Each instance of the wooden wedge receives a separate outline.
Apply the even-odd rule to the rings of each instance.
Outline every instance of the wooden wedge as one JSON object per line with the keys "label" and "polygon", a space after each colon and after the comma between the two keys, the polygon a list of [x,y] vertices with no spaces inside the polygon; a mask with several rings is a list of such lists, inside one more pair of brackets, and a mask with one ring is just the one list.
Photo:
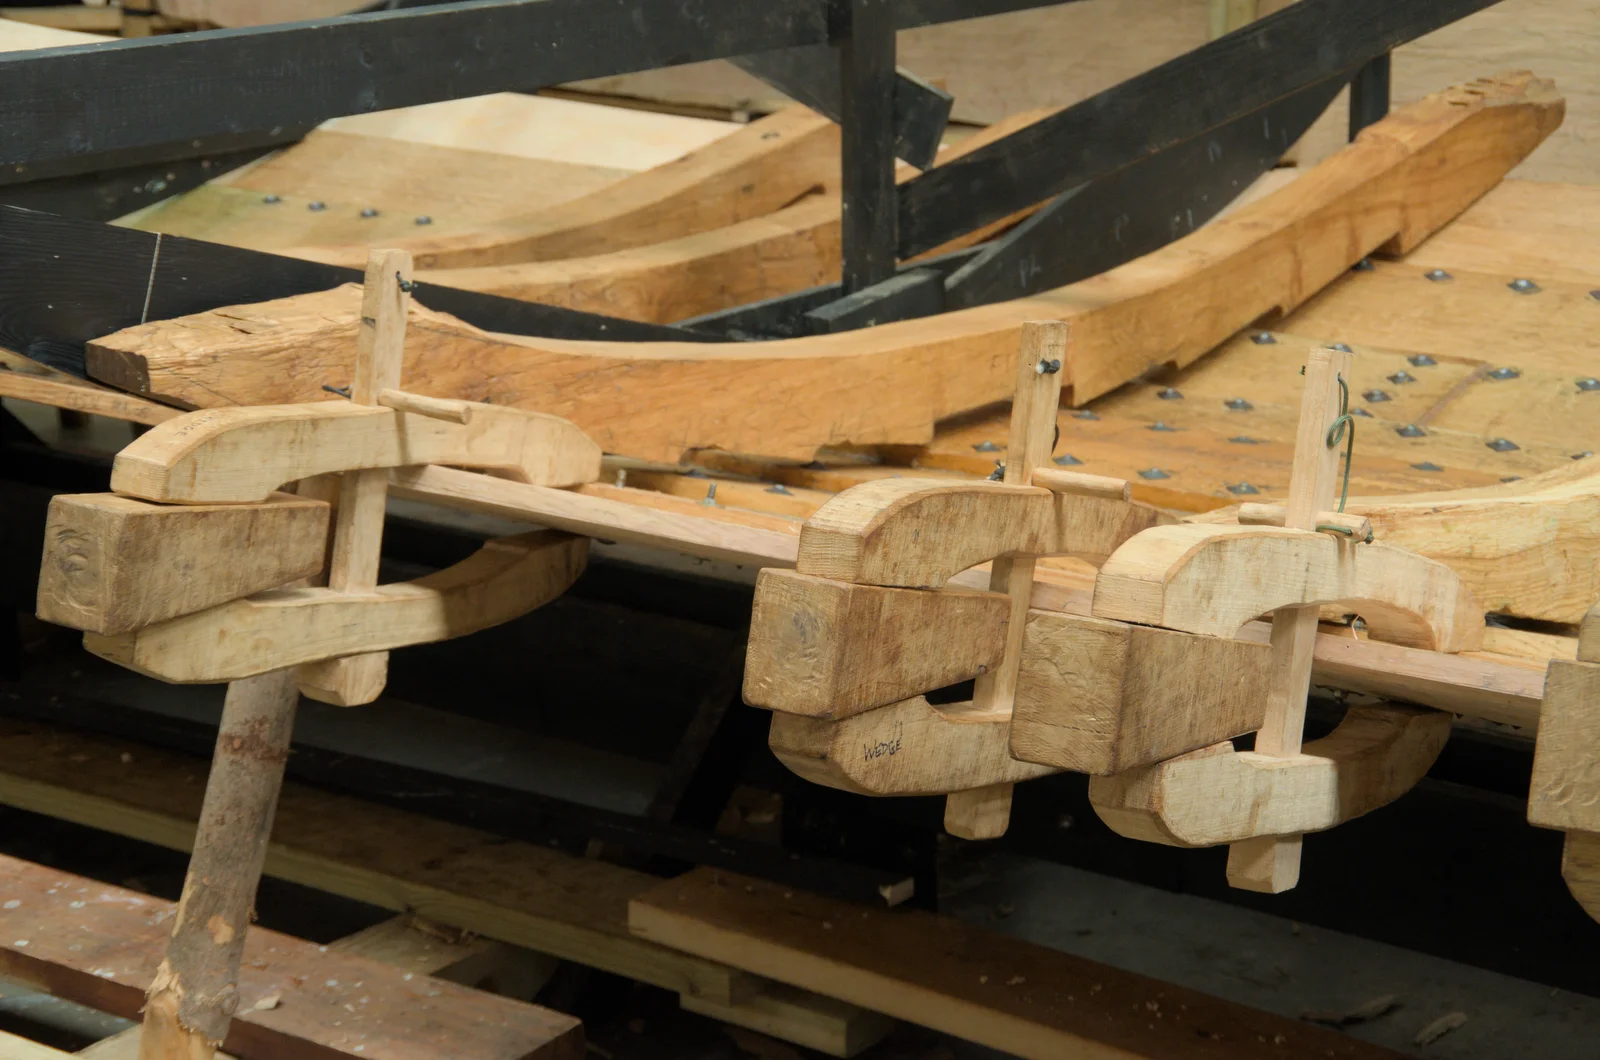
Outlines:
{"label": "wooden wedge", "polygon": [[201,610],[319,573],[325,560],[330,510],[327,503],[278,493],[259,504],[161,505],[109,493],[55,496],[50,503],[37,598],[37,614],[43,620],[89,632],[114,635]]}
{"label": "wooden wedge", "polygon": [[[807,459],[824,444],[926,443],[939,419],[1009,398],[1013,385],[1013,357],[1024,321],[1050,319],[1070,322],[1073,337],[1063,365],[1063,384],[1080,404],[1163,364],[1188,365],[1267,312],[1293,309],[1380,247],[1401,252],[1415,246],[1500,180],[1560,123],[1565,104],[1548,83],[1517,73],[1462,86],[1397,109],[1354,143],[1296,181],[1163,249],[1091,279],[1021,300],[840,334],[730,347],[525,339],[486,334],[440,314],[415,313],[404,376],[417,392],[523,406],[569,418],[610,452],[670,461],[697,447]],[[324,366],[355,332],[358,310],[355,293],[343,290],[141,325],[89,344],[90,374],[134,393],[191,407],[316,400],[328,378]]]}
{"label": "wooden wedge", "polygon": [[589,540],[547,530],[492,541],[458,564],[411,582],[381,585],[366,593],[348,593],[329,588],[301,588],[270,591],[113,637],[85,634],[85,647],[93,653],[148,676],[179,684],[230,681],[305,663],[449,639],[515,619],[561,595],[583,571]]}
{"label": "wooden wedge", "polygon": [[1327,829],[1392,802],[1424,777],[1449,738],[1450,715],[1416,707],[1352,707],[1336,730],[1290,757],[1235,751],[1230,743],[1221,743],[1160,764],[1090,781],[1090,800],[1100,818],[1115,831],[1130,838],[1185,847],[1207,847],[1266,837],[1292,837]]}

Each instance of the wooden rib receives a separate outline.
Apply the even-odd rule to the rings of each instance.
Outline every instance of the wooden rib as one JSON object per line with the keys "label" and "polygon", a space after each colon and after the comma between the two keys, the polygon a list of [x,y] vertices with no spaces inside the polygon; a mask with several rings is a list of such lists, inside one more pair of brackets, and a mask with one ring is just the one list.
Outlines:
{"label": "wooden rib", "polygon": [[[1292,309],[1379,246],[1404,252],[1492,186],[1558,125],[1565,105],[1549,84],[1525,75],[1509,75],[1440,93],[1397,110],[1344,151],[1275,193],[1155,253],[1078,284],[1024,299],[853,332],[734,347],[532,340],[487,335],[437,314],[414,320],[405,376],[417,392],[533,407],[570,418],[611,452],[670,461],[697,447],[807,459],[823,444],[926,443],[937,420],[1009,397],[1013,355],[1024,320],[1059,319],[1073,326],[1064,379],[1076,402],[1087,401],[1161,363],[1188,364],[1267,311]],[[90,344],[91,374],[137,393],[195,406],[311,400],[326,380],[316,366],[347,341],[355,326],[354,299],[344,293],[311,296],[140,326]]]}
{"label": "wooden rib", "polygon": [[42,370],[44,366],[16,355],[6,355],[0,350],[0,397],[49,405],[136,423],[154,425],[181,415],[180,411],[128,394],[46,369],[42,371],[19,370],[11,358]]}
{"label": "wooden rib", "polygon": [[37,616],[46,621],[98,634],[117,634],[204,609],[319,573],[324,565],[330,512],[327,503],[282,494],[260,504],[164,506],[112,494],[57,495],[50,502],[37,598]]}
{"label": "wooden rib", "polygon": [[[704,147],[576,199],[469,232],[404,240],[397,245],[413,254],[419,269],[444,269],[584,257],[629,249],[732,225],[773,212],[816,190],[838,183],[839,135],[836,124],[798,104],[736,129]],[[298,256],[349,264],[365,259],[364,249],[349,247],[302,247],[289,251]]]}
{"label": "wooden rib", "polygon": [[1017,761],[1010,756],[1008,742],[1010,711],[985,710],[966,703],[935,707],[920,696],[836,721],[775,712],[769,734],[769,747],[790,770],[812,782],[856,793],[882,796],[946,794],[1018,782],[1057,772],[1051,767]]}
{"label": "wooden rib", "polygon": [[999,665],[1004,651],[1009,603],[1000,593],[954,590],[931,592],[854,584],[769,568],[758,577],[747,649],[743,695],[748,704],[787,713],[840,719],[975,677]]}
{"label": "wooden rib", "polygon": [[334,401],[306,405],[216,409],[196,412],[152,429],[117,454],[110,485],[116,492],[153,501],[187,503],[260,501],[285,483],[328,473],[436,463],[508,471],[536,484],[562,486],[591,481],[599,474],[600,448],[570,423],[557,417],[519,410],[485,406],[474,409],[469,423],[461,424],[382,407]]}
{"label": "wooden rib", "polygon": [[1306,745],[1298,755],[1281,758],[1253,752],[1237,752],[1226,742],[1150,767],[1090,781],[1090,800],[1100,818],[1117,833],[1131,838],[1184,847],[1207,847],[1266,837],[1291,836],[1325,830],[1396,800],[1425,775],[1448,739],[1451,718],[1445,713],[1402,707],[1352,707],[1334,733]]}
{"label": "wooden rib", "polygon": [[304,663],[449,639],[512,620],[561,595],[583,571],[588,539],[546,531],[490,541],[465,561],[414,581],[380,586],[363,595],[321,588],[274,590],[114,637],[86,634],[84,644],[91,652],[140,673],[177,684],[230,681]]}
{"label": "wooden rib", "polygon": [[1095,616],[1218,636],[1234,636],[1251,618],[1284,607],[1341,603],[1362,614],[1377,639],[1444,652],[1468,651],[1481,645],[1484,611],[1458,577],[1447,566],[1388,545],[1356,543],[1326,535],[1267,527],[1189,524],[1151,528],[1128,542],[1103,565],[1095,589]]}
{"label": "wooden rib", "polygon": [[801,535],[798,569],[804,573],[865,584],[936,588],[956,573],[996,557],[1020,554],[1040,556],[1068,555],[1099,563],[1137,532],[1168,520],[1156,509],[1136,502],[985,481],[957,481],[905,478],[877,480],[848,489],[824,505],[807,523]]}

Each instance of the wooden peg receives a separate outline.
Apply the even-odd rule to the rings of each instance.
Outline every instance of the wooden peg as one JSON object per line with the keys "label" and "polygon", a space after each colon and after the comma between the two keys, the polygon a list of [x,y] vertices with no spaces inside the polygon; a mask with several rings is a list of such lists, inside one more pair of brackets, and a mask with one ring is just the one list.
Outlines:
{"label": "wooden peg", "polygon": [[[1022,328],[1003,482],[1009,486],[1030,486],[1035,468],[1049,460],[1055,441],[1068,328],[1064,322],[1027,322]],[[1036,560],[1030,554],[997,557],[991,567],[990,591],[1007,593],[1011,601],[1004,652],[1000,665],[976,677],[973,706],[976,711],[1010,714],[1013,706]],[[1009,824],[1011,784],[953,793],[947,800],[945,823],[949,833],[974,840],[1002,836]]]}
{"label": "wooden peg", "polygon": [[[371,253],[366,270],[355,370],[350,393],[352,404],[377,407],[381,393],[398,390],[402,366],[412,270],[411,254],[400,250],[376,250]],[[327,587],[341,593],[368,593],[377,587],[387,489],[387,470],[372,469],[345,473],[341,484]],[[340,706],[358,705],[375,701],[386,683],[388,653],[376,652],[317,662],[300,667],[301,691],[310,698]]]}
{"label": "wooden peg", "polygon": [[[1370,541],[1373,536],[1373,530],[1370,520],[1360,515],[1348,512],[1324,511],[1316,514],[1313,528],[1321,532],[1347,537],[1359,541]],[[1287,512],[1282,505],[1255,503],[1248,502],[1241,505],[1238,512],[1237,521],[1242,525],[1286,526]]]}
{"label": "wooden peg", "polygon": [[474,406],[472,402],[453,399],[443,399],[414,394],[394,389],[384,389],[378,393],[377,404],[400,411],[464,425],[470,422]]}
{"label": "wooden peg", "polygon": [[[1349,385],[1351,353],[1318,347],[1310,352],[1305,370],[1306,379],[1286,508],[1286,527],[1314,531],[1317,514],[1332,507],[1338,481],[1340,448],[1328,445],[1329,430],[1342,411],[1341,393]],[[1265,721],[1256,736],[1255,753],[1276,758],[1291,758],[1300,754],[1319,610],[1316,606],[1281,608],[1273,613],[1271,637],[1271,677]],[[1232,887],[1279,894],[1298,883],[1301,847],[1301,836],[1254,838],[1230,846],[1227,875]]]}

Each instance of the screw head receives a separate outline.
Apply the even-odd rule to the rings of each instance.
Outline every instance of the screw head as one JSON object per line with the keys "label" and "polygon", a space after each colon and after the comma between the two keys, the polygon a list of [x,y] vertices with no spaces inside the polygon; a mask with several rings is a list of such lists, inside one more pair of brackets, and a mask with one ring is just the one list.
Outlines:
{"label": "screw head", "polygon": [[1259,489],[1247,481],[1240,481],[1242,482],[1231,484],[1225,484],[1228,491],[1237,495],[1256,495],[1260,493]]}
{"label": "screw head", "polygon": [[1432,472],[1443,471],[1442,467],[1430,461],[1423,462],[1411,465],[1413,469],[1421,471]]}
{"label": "screw head", "polygon": [[1101,418],[1092,410],[1086,408],[1077,410],[1073,414],[1074,418],[1085,420],[1098,420]]}
{"label": "screw head", "polygon": [[1156,396],[1160,399],[1165,400],[1182,400],[1183,394],[1175,388],[1169,387],[1165,387],[1158,391]]}
{"label": "screw head", "polygon": [[1502,438],[1495,438],[1486,443],[1489,448],[1498,452],[1506,452],[1519,450],[1520,446],[1508,439]]}
{"label": "screw head", "polygon": [[1500,482],[1506,483],[1518,481],[1523,477],[1519,475],[1508,475],[1500,478]]}
{"label": "screw head", "polygon": [[1600,378],[1591,377],[1577,379],[1576,384],[1580,391],[1600,391]]}
{"label": "screw head", "polygon": [[1229,437],[1228,442],[1236,444],[1245,444],[1249,445],[1260,444],[1260,440],[1244,435]]}
{"label": "screw head", "polygon": [[1408,361],[1412,366],[1421,367],[1427,367],[1434,366],[1438,363],[1432,356],[1424,353],[1412,355],[1408,357]]}
{"label": "screw head", "polygon": [[1341,342],[1330,343],[1326,348],[1338,352],[1348,353],[1352,352],[1351,347],[1345,343]]}
{"label": "screw head", "polygon": [[1247,400],[1240,397],[1234,397],[1224,401],[1225,408],[1235,411],[1249,411],[1253,410],[1253,405]]}
{"label": "screw head", "polygon": [[1372,418],[1373,414],[1365,408],[1356,407],[1349,410],[1351,415],[1355,416],[1359,416],[1367,418]]}
{"label": "screw head", "polygon": [[308,203],[307,209],[312,212],[320,212],[326,209],[326,204],[320,200],[316,200]]}
{"label": "screw head", "polygon": [[1391,397],[1384,391],[1380,389],[1372,389],[1362,393],[1362,398],[1369,403],[1380,403],[1390,401]]}
{"label": "screw head", "polygon": [[1139,476],[1148,480],[1157,480],[1166,479],[1170,477],[1169,473],[1158,467],[1152,467],[1138,471]]}
{"label": "screw head", "polygon": [[281,196],[275,193],[264,195],[262,202],[266,204],[277,204],[281,202]]}
{"label": "screw head", "polygon": [[1178,429],[1158,420],[1147,427],[1148,430],[1159,432],[1176,432]]}
{"label": "screw head", "polygon": [[1063,454],[1054,458],[1053,462],[1060,466],[1077,466],[1082,464],[1082,461],[1070,454]]}
{"label": "screw head", "polygon": [[1433,282],[1447,282],[1454,278],[1449,272],[1439,268],[1434,268],[1424,274],[1425,278]]}
{"label": "screw head", "polygon": [[431,225],[434,222],[430,215],[420,215],[415,218],[414,223],[419,226]]}
{"label": "screw head", "polygon": [[1251,341],[1258,345],[1267,345],[1276,344],[1277,340],[1272,333],[1263,331],[1255,334],[1251,336]]}
{"label": "screw head", "polygon": [[1536,283],[1528,279],[1522,278],[1518,278],[1510,282],[1507,286],[1516,293],[1525,294],[1538,293],[1541,289]]}
{"label": "screw head", "polygon": [[1426,436],[1426,432],[1421,428],[1414,424],[1407,424],[1396,428],[1396,433],[1402,437],[1413,438]]}
{"label": "screw head", "polygon": [[976,444],[972,448],[978,452],[995,452],[1000,450],[1000,447],[991,441],[986,440]]}
{"label": "screw head", "polygon": [[1491,370],[1485,373],[1486,377],[1493,380],[1500,381],[1518,378],[1521,374],[1520,370],[1512,367],[1500,367]]}
{"label": "screw head", "polygon": [[785,485],[778,483],[767,488],[765,492],[775,494],[788,496],[793,494]]}
{"label": "screw head", "polygon": [[1041,375],[1054,374],[1058,373],[1061,369],[1061,361],[1058,359],[1042,359],[1036,363],[1035,368],[1036,373]]}
{"label": "screw head", "polygon": [[379,211],[375,208],[371,207],[365,207],[360,212],[360,217],[369,219],[377,217],[379,215]]}
{"label": "screw head", "polygon": [[1576,460],[1585,459],[1593,456],[1593,452],[1587,450],[1572,455],[1571,459]]}
{"label": "screw head", "polygon": [[1415,377],[1404,370],[1400,370],[1386,377],[1390,382],[1399,385],[1411,383],[1416,381]]}
{"label": "screw head", "polygon": [[1353,271],[1373,271],[1375,267],[1372,261],[1369,257],[1365,257],[1353,266]]}

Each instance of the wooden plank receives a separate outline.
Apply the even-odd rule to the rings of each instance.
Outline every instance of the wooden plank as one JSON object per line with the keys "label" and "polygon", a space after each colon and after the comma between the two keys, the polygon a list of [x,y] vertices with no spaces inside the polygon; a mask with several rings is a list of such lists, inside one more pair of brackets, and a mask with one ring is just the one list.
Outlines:
{"label": "wooden plank", "polygon": [[0,1054],[10,1060],[68,1060],[73,1055],[21,1036],[0,1030]]}
{"label": "wooden plank", "polygon": [[563,487],[593,480],[599,473],[600,449],[565,419],[516,409],[479,406],[466,424],[335,399],[304,406],[206,409],[153,428],[118,453],[112,469],[112,490],[128,496],[169,503],[258,502],[284,484],[324,474],[434,463],[508,471],[526,482]]}
{"label": "wooden plank", "polygon": [[358,0],[156,0],[155,8],[169,18],[227,28],[259,25],[326,17],[355,11],[367,5]]}
{"label": "wooden plank", "polygon": [[0,364],[0,397],[44,404],[141,424],[156,424],[181,415],[180,411],[82,380],[57,378],[48,375],[14,370],[10,365]]}
{"label": "wooden plank", "polygon": [[328,525],[327,504],[282,494],[258,505],[159,506],[114,494],[58,495],[51,500],[45,532],[46,547],[40,573],[36,612],[45,621],[112,636],[216,605],[319,573],[325,560]]}
{"label": "wooden plank", "polygon": [[630,906],[630,927],[641,936],[693,952],[718,955],[774,979],[854,1001],[907,1020],[1024,1057],[1048,1060],[1069,1056],[1101,1060],[1219,1058],[1238,1060],[1271,1056],[1389,1057],[1394,1053],[1305,1023],[1278,1017],[928,913],[883,913],[723,873],[696,870],[638,897]]}
{"label": "wooden plank", "polygon": [[[1265,527],[1187,524],[1152,528],[1132,540],[1106,562],[1095,585],[1095,616],[1216,636],[1232,636],[1255,616],[1284,607],[1304,607],[1345,601],[1366,618],[1374,638],[1448,653],[1481,647],[1484,611],[1457,576],[1445,565],[1384,544],[1358,545],[1315,534]],[[1218,596],[1217,585],[1233,586],[1225,597]]]}
{"label": "wooden plank", "polygon": [[[1247,889],[1282,891],[1298,878],[1299,836],[1333,827],[1394,801],[1412,788],[1435,762],[1451,731],[1448,714],[1408,707],[1351,707],[1335,731],[1287,755],[1235,751],[1227,741],[1156,765],[1090,780],[1090,800],[1098,816],[1115,832],[1130,838],[1183,847],[1206,847],[1232,843],[1260,847],[1246,863],[1266,869],[1260,878],[1251,875]],[[1285,867],[1266,846],[1277,837],[1292,837],[1293,864]],[[1240,875],[1230,850],[1230,884]]]}
{"label": "wooden plank", "polygon": [[[1600,257],[1586,221],[1600,216],[1600,185],[1508,179],[1492,189],[1447,226],[1405,257],[1406,263],[1427,270],[1435,268],[1494,276],[1498,274],[1585,283],[1600,275]],[[1567,139],[1586,116],[1575,113],[1571,122],[1518,171],[1538,168],[1557,152],[1557,142]],[[1572,91],[1573,81],[1562,79],[1563,89]]]}
{"label": "wooden plank", "polygon": [[[239,991],[241,1001],[225,1046],[233,1054],[262,1058],[386,1057],[403,1060],[464,1047],[484,1059],[575,1058],[583,1055],[581,1026],[570,1017],[424,977],[407,978],[403,971],[258,928],[248,930]],[[165,946],[174,904],[12,858],[3,858],[8,893],[17,904],[0,913],[6,940],[0,947],[0,965],[7,974],[38,985],[52,994],[129,1018],[136,1016]],[[275,994],[281,1003],[257,1007],[257,1003]]]}
{"label": "wooden plank", "polygon": [[966,680],[1000,664],[1010,604],[998,594],[963,591],[930,592],[860,585],[771,568],[760,571],[751,618],[742,695],[747,704],[783,712],[839,719]]}
{"label": "wooden plank", "polygon": [[168,682],[193,683],[232,681],[297,665],[453,638],[510,621],[554,599],[570,587],[585,567],[589,539],[546,530],[490,541],[464,561],[413,581],[388,584],[363,592],[323,588],[294,588],[270,591],[115,636],[85,634],[85,649],[127,668]]}
{"label": "wooden plank", "polygon": [[[1073,337],[1063,371],[1077,403],[1093,398],[1160,364],[1192,362],[1266,311],[1292,308],[1381,244],[1410,248],[1490,187],[1557,124],[1564,106],[1547,84],[1523,77],[1466,86],[1398,111],[1351,149],[1277,192],[1151,255],[1086,281],[1027,299],[857,331],[730,348],[521,340],[486,335],[437,314],[413,316],[405,375],[417,392],[540,409],[573,420],[610,452],[675,461],[688,449],[705,448],[809,459],[822,444],[926,443],[937,420],[1008,397],[1013,384],[1012,355],[1023,322],[1042,319],[1070,320]],[[90,346],[90,373],[142,394],[197,405],[314,400],[323,381],[312,367],[347,345],[358,315],[350,292],[310,296],[144,325],[99,340]]]}

